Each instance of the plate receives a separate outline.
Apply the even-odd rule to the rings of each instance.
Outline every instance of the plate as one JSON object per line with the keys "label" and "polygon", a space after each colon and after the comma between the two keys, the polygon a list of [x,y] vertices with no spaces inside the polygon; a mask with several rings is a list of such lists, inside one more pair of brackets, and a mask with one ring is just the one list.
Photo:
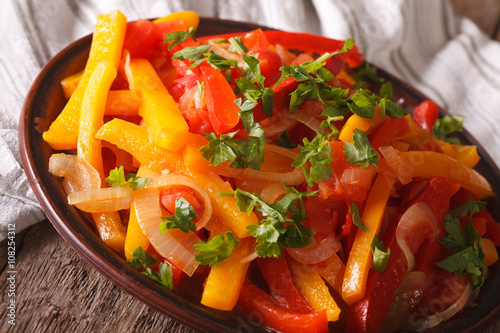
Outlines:
{"label": "plate", "polygon": [[[101,241],[86,214],[67,204],[66,195],[58,179],[48,172],[48,160],[53,151],[44,141],[41,135],[62,110],[66,102],[60,83],[62,79],[84,68],[90,49],[92,34],[76,41],[61,51],[43,68],[30,89],[21,113],[19,128],[19,137],[21,158],[29,182],[46,215],[59,233],[72,248],[85,260],[109,280],[150,307],[187,326],[200,331],[215,332],[232,332],[239,331],[264,332],[264,330],[253,327],[248,324],[256,321],[254,317],[235,310],[230,312],[220,311],[205,307],[199,303],[201,296],[201,283],[192,289],[185,283],[171,293],[135,270],[118,254]],[[490,276],[481,290],[476,307],[467,310],[428,332],[475,332],[485,329],[497,319],[500,308],[500,280],[499,263],[489,268]],[[496,196],[489,204],[495,218],[499,221],[500,203],[500,172],[491,159],[478,142],[465,131],[459,137],[463,143],[477,145],[481,160],[476,169],[490,181]],[[201,36],[253,30],[257,28],[269,29],[255,24],[209,18],[201,18],[197,34]],[[382,70],[378,74],[392,82],[394,89],[394,100],[410,112],[414,107],[427,98],[413,88]]]}

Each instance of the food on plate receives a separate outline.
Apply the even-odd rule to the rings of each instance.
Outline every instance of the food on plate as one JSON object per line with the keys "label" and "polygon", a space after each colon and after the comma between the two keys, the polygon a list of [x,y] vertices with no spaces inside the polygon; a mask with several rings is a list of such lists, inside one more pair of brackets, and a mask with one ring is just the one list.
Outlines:
{"label": "food on plate", "polygon": [[241,33],[196,37],[200,17],[194,12],[178,12],[154,21],[140,20],[127,23],[125,15],[117,11],[98,16],[86,68],[61,82],[68,103],[42,136],[55,151],[49,162],[49,172],[61,179],[70,204],[89,213],[102,240],[126,258],[132,266],[171,291],[194,276],[204,277],[201,305],[229,312],[236,307],[250,314],[258,313],[258,325],[282,332],[324,332],[332,328],[353,332],[376,332],[382,330],[424,330],[435,326],[461,311],[482,286],[489,267],[498,260],[499,226],[487,209],[486,200],[495,194],[487,180],[473,169],[480,159],[475,146],[462,145],[452,133],[462,130],[463,116],[440,117],[435,103],[426,100],[413,109],[413,117],[392,99],[392,84],[378,77],[375,68],[363,62],[361,53],[353,40],[339,41],[309,34],[259,29]]}

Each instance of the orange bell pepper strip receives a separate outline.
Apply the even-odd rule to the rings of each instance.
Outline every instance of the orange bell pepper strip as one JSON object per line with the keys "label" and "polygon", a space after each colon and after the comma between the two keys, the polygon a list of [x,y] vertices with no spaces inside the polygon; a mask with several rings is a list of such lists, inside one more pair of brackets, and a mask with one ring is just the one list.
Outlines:
{"label": "orange bell pepper strip", "polygon": [[355,129],[363,130],[367,135],[374,129],[388,118],[387,116],[382,116],[380,107],[375,107],[375,112],[373,118],[363,118],[355,114],[351,115],[345,123],[340,131],[339,136],[339,140],[344,143],[353,141],[352,137]]}
{"label": "orange bell pepper strip", "polygon": [[202,157],[202,154],[199,150],[200,148],[208,143],[204,136],[197,134],[192,133],[188,133],[188,137],[186,145],[183,150],[184,163],[187,168],[191,170],[206,173],[217,173],[224,170],[229,168],[230,161],[224,163],[220,165],[210,165],[209,161],[208,161]]}
{"label": "orange bell pepper strip", "polygon": [[234,91],[227,81],[222,72],[214,68],[209,64],[204,61],[199,67],[203,81],[205,82],[205,88],[204,90],[209,117],[209,119],[216,133],[225,133],[234,128],[239,123],[239,107],[233,102],[236,98]]}
{"label": "orange bell pepper strip", "polygon": [[232,187],[219,176],[215,174],[207,174],[191,170],[187,170],[187,175],[191,177],[204,187],[212,203],[213,213],[218,218],[239,238],[244,238],[249,237],[247,226],[258,223],[258,220],[254,212],[248,214],[239,210],[236,203],[236,198],[229,196],[221,196],[220,193],[234,193]]}
{"label": "orange bell pepper strip", "polygon": [[247,237],[246,239],[240,239],[240,242],[229,257],[217,266],[212,267],[204,285],[204,290],[202,294],[201,304],[213,308],[221,310],[229,311],[233,309],[237,302],[250,262],[240,262],[252,253],[254,241]]}
{"label": "orange bell pepper strip", "polygon": [[63,90],[64,96],[69,100],[73,93],[76,89],[80,81],[82,76],[83,76],[84,70],[81,70],[81,71],[71,75],[63,79],[60,84]]}
{"label": "orange bell pepper strip", "polygon": [[114,11],[107,14],[103,14],[98,16],[89,56],[85,69],[79,84],[61,113],[51,125],[47,131],[43,133],[43,138],[54,150],[67,150],[76,148],[78,139],[78,125],[83,96],[85,93],[86,87],[91,76],[98,64],[103,61],[111,63],[117,68],[121,57],[127,22],[126,18],[120,11]]}
{"label": "orange bell pepper strip", "polygon": [[173,98],[163,84],[150,62],[145,59],[131,59],[128,66],[131,74],[130,82],[133,90],[142,92],[142,101],[139,113],[143,118],[152,141],[157,145],[162,148],[173,151],[177,151],[185,145],[189,128],[176,103]]}
{"label": "orange bell pepper strip", "polygon": [[168,15],[164,17],[154,20],[153,23],[171,22],[180,21],[184,21],[188,27],[189,28],[197,28],[199,24],[199,20],[200,20],[198,13],[197,13],[193,11],[182,11],[178,12],[175,12]]}
{"label": "orange bell pepper strip", "polygon": [[105,184],[104,179],[106,178],[104,174],[101,147],[102,149],[101,140],[95,138],[95,134],[103,124],[103,120],[107,95],[113,81],[116,76],[117,72],[112,63],[103,62],[97,65],[88,82],[86,88],[81,104],[80,119],[78,127],[77,155],[84,158],[99,172],[103,186]]}
{"label": "orange bell pepper strip", "polygon": [[338,320],[341,310],[331,295],[326,284],[318,272],[316,272],[313,268],[295,261],[291,258],[287,258],[293,280],[295,284],[310,306],[318,312],[326,309],[327,319],[333,322]]}
{"label": "orange bell pepper strip", "polygon": [[105,115],[112,116],[138,116],[142,98],[139,92],[132,90],[110,90],[107,97],[105,111]]}
{"label": "orange bell pepper strip", "polygon": [[346,266],[345,271],[342,288],[342,297],[348,305],[352,305],[364,297],[366,291],[366,287],[369,270],[372,264],[372,255],[371,244],[375,236],[379,232],[386,205],[390,195],[395,179],[378,173],[373,186],[369,193],[361,219],[365,225],[370,230],[364,231],[358,228],[349,256]]}
{"label": "orange bell pepper strip", "polygon": [[178,152],[172,152],[161,148],[151,142],[146,128],[117,118],[116,118],[104,124],[96,134],[96,138],[106,141],[113,144],[129,153],[140,162],[141,166],[145,167],[157,172],[167,169],[173,171],[180,171],[186,168],[182,164],[182,155]]}
{"label": "orange bell pepper strip", "polygon": [[126,236],[126,232],[125,227],[121,224],[121,220],[120,216],[118,212],[112,212],[108,213],[92,213],[92,215],[101,239],[109,246],[118,252],[123,253],[124,249],[125,242]]}
{"label": "orange bell pepper strip", "polygon": [[403,160],[408,165],[412,165],[408,172],[411,177],[418,177],[431,178],[435,176],[441,176],[448,179],[450,182],[459,184],[482,199],[493,196],[494,194],[491,186],[485,178],[473,169],[463,164],[452,158],[438,152],[424,151],[412,151],[408,152],[399,153]]}
{"label": "orange bell pepper strip", "polygon": [[135,212],[135,204],[133,200],[130,209],[130,214],[127,229],[124,247],[124,251],[126,259],[131,259],[134,251],[140,246],[144,249],[148,249],[150,242],[148,238],[146,237],[139,224]]}

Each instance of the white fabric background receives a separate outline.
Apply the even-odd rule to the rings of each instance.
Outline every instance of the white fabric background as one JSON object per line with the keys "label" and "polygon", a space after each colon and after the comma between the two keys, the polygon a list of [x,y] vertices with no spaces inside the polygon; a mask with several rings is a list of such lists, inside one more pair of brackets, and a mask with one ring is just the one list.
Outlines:
{"label": "white fabric background", "polygon": [[414,86],[453,114],[466,115],[465,128],[480,141],[498,164],[500,160],[500,131],[496,128],[500,122],[500,64],[500,44],[489,39],[469,20],[455,17],[447,0],[212,0],[84,0],[78,1],[48,0],[1,0],[0,7],[0,241],[4,238],[8,223],[15,223],[17,232],[43,219],[43,214],[30,188],[22,169],[19,153],[17,135],[20,111],[27,92],[36,76],[47,61],[70,42],[92,32],[97,14],[119,9],[131,20],[163,16],[171,12],[188,9],[198,11],[200,15],[252,22],[290,31],[305,31],[341,39],[354,38],[368,61],[385,69]]}

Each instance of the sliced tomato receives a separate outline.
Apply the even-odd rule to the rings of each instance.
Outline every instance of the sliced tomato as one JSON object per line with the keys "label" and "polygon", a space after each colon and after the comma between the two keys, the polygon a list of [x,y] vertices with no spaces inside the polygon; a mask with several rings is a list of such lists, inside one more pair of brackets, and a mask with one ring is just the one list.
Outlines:
{"label": "sliced tomato", "polygon": [[202,63],[199,67],[202,79],[205,83],[205,95],[209,119],[216,133],[226,133],[235,127],[239,122],[239,107],[233,102],[236,98],[235,94],[233,90],[222,73],[207,63]]}
{"label": "sliced tomato", "polygon": [[429,100],[426,100],[414,108],[413,115],[413,119],[416,124],[421,128],[427,131],[427,132],[432,133],[432,129],[439,116],[438,110],[438,106],[433,102]]}

